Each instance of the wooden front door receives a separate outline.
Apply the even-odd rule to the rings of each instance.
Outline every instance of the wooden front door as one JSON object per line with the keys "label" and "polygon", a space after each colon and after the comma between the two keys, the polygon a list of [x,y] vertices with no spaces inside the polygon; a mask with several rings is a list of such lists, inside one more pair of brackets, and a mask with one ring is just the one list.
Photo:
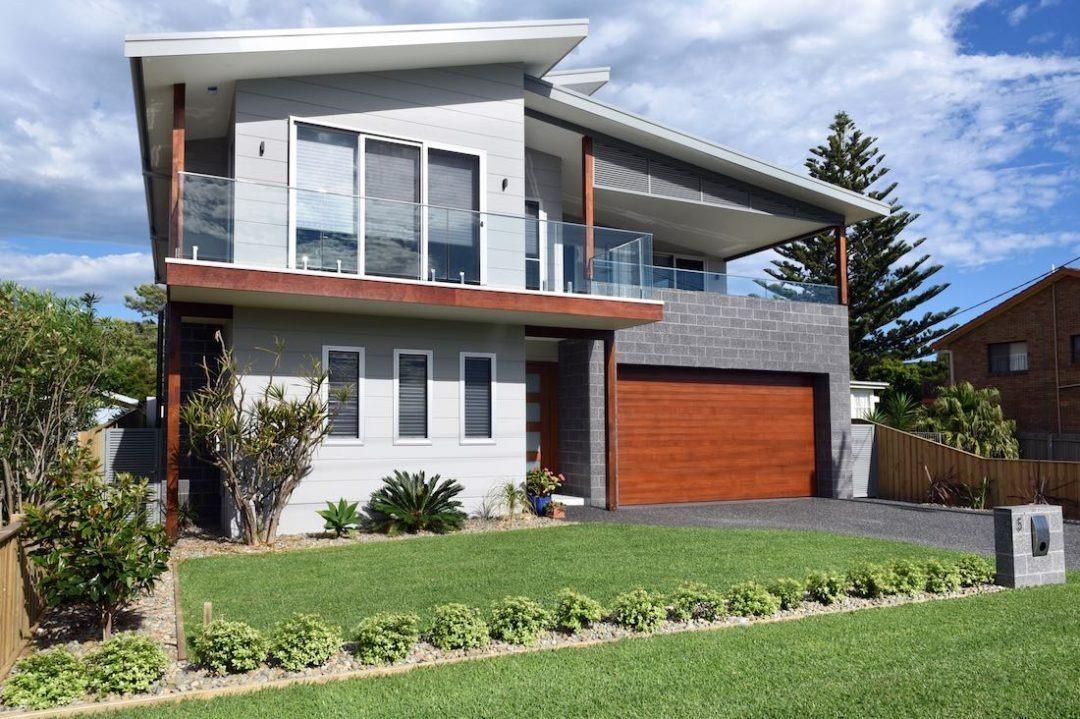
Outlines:
{"label": "wooden front door", "polygon": [[526,369],[526,453],[527,469],[545,467],[557,473],[559,469],[558,452],[558,399],[557,364],[548,362],[528,362]]}

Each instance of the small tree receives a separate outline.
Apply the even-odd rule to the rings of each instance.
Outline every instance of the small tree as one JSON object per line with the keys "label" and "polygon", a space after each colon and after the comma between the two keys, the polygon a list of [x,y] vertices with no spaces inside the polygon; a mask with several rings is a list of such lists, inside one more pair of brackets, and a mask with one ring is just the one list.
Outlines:
{"label": "small tree", "polygon": [[192,450],[196,455],[220,469],[223,483],[237,509],[242,537],[246,544],[272,543],[276,537],[280,516],[296,487],[312,470],[312,456],[329,432],[329,404],[325,391],[328,375],[315,360],[302,379],[302,390],[293,397],[274,379],[283,351],[281,344],[271,353],[274,357],[273,366],[264,384],[251,395],[241,376],[250,374],[250,367],[239,368],[231,350],[224,346],[219,333],[222,352],[214,367],[204,364],[206,386],[192,393],[181,409],[181,416],[188,429]]}
{"label": "small tree", "polygon": [[145,319],[152,321],[156,319],[159,312],[164,309],[167,301],[166,289],[161,285],[148,283],[137,285],[134,289],[135,295],[125,295],[124,303],[127,308],[136,312]]}
{"label": "small tree", "polygon": [[994,388],[976,389],[970,382],[963,382],[952,386],[940,388],[937,399],[926,410],[921,425],[925,429],[942,433],[944,442],[949,445],[985,457],[1014,459],[1019,457],[1019,445],[1015,435],[1016,425],[1014,421],[1006,419],[1000,405],[1000,392]]}
{"label": "small tree", "polygon": [[104,640],[110,637],[116,612],[153,587],[158,577],[167,570],[169,543],[162,527],[148,524],[145,511],[150,500],[146,482],[124,473],[117,474],[112,483],[106,483],[100,475],[96,462],[84,448],[62,452],[58,468],[49,477],[49,490],[42,503],[26,507],[30,558],[42,571],[38,585],[49,606],[77,604],[91,606],[96,612]]}

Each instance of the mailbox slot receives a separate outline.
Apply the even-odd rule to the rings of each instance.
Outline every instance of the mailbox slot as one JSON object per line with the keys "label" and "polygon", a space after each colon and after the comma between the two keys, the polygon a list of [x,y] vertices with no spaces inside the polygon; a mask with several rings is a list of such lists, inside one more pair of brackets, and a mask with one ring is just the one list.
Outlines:
{"label": "mailbox slot", "polygon": [[1050,534],[1049,521],[1047,515],[1034,515],[1030,516],[1031,524],[1032,555],[1036,557],[1046,556],[1048,554],[1050,541]]}

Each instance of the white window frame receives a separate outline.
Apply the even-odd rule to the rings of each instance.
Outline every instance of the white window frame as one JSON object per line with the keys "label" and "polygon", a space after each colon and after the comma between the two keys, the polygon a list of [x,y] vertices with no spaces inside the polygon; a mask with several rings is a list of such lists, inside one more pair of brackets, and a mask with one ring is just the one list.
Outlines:
{"label": "white window frame", "polygon": [[[432,432],[432,407],[434,399],[434,372],[433,351],[421,349],[394,349],[393,354],[393,445],[430,445]],[[401,355],[425,355],[427,359],[427,400],[425,409],[426,413],[427,437],[422,438],[408,437],[401,437],[399,424],[400,414],[399,399],[400,366],[399,359]]]}
{"label": "white window frame", "polygon": [[547,249],[545,240],[547,229],[546,225],[548,220],[546,211],[542,199],[536,196],[531,196],[527,195],[524,199],[523,210],[526,202],[536,202],[538,210],[538,238],[539,258],[538,260],[540,269],[539,278],[539,291],[548,291],[547,285]]}
{"label": "white window frame", "polygon": [[327,373],[327,380],[322,391],[322,398],[324,402],[329,402],[329,374],[330,370],[329,355],[330,351],[341,352],[352,352],[358,354],[358,374],[356,388],[358,395],[357,400],[358,422],[356,438],[350,437],[327,435],[325,440],[327,444],[340,445],[363,445],[365,441],[365,389],[364,385],[366,373],[365,348],[358,346],[324,345],[322,349],[322,367]]}
{"label": "white window frame", "polygon": [[354,133],[357,139],[358,207],[357,227],[358,241],[357,276],[374,279],[388,279],[378,275],[367,275],[364,260],[365,247],[364,204],[366,193],[364,165],[366,150],[364,141],[368,138],[383,141],[418,146],[420,150],[421,251],[419,281],[431,284],[428,258],[428,149],[435,149],[478,157],[480,232],[480,286],[488,286],[488,254],[487,229],[484,215],[487,211],[487,153],[482,149],[430,141],[401,135],[390,135],[361,127],[323,121],[312,121],[302,117],[289,116],[288,181],[288,267],[298,269],[296,254],[296,210],[295,191],[297,186],[296,167],[297,125]]}
{"label": "white window frame", "polygon": [[[495,433],[496,429],[496,398],[497,376],[497,359],[495,353],[464,351],[459,354],[459,379],[458,383],[459,405],[459,431],[460,445],[491,445],[496,443]],[[486,438],[480,437],[466,437],[465,399],[465,364],[467,358],[484,358],[489,359],[491,368],[490,391],[490,420],[491,436]]]}

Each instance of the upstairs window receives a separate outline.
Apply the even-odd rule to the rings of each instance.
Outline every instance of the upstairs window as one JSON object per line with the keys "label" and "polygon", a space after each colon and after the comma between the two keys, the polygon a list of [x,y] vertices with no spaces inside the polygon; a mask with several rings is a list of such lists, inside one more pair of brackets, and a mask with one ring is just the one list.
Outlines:
{"label": "upstairs window", "polygon": [[362,391],[364,356],[364,348],[348,347],[324,347],[324,366],[328,374],[328,401],[330,432],[330,439],[362,439],[361,425],[362,411]]}
{"label": "upstairs window", "polygon": [[432,353],[428,351],[395,350],[395,410],[396,440],[406,443],[426,442],[429,438],[429,407],[431,382],[431,367]]}
{"label": "upstairs window", "polygon": [[1027,371],[1028,365],[1027,342],[1008,342],[1006,343],[993,343],[988,345],[988,355],[989,373],[994,374],[1006,374]]}
{"label": "upstairs window", "polygon": [[462,439],[466,441],[479,441],[493,439],[493,401],[495,378],[495,358],[494,354],[470,353],[461,353],[461,397]]}

